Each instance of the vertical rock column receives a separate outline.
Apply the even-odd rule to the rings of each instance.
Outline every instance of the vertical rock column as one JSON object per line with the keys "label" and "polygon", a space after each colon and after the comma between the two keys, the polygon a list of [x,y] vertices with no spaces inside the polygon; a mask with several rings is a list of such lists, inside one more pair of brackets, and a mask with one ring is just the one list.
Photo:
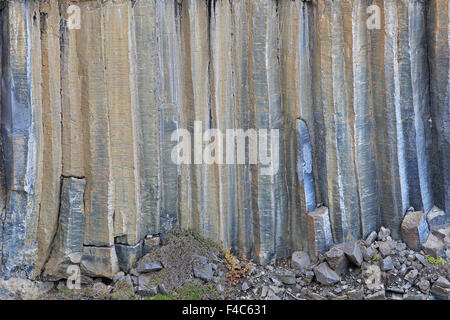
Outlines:
{"label": "vertical rock column", "polygon": [[[254,128],[259,130],[258,139],[258,150],[259,160],[265,156],[261,152],[269,152],[273,158],[275,153],[279,152],[279,163],[284,164],[282,153],[283,145],[281,140],[276,141],[279,145],[279,150],[275,150],[269,133],[271,129],[279,129],[279,137],[283,136],[281,120],[280,77],[280,72],[278,56],[278,17],[275,1],[255,1],[250,1],[249,8],[250,35],[249,42],[251,62],[249,66],[250,90],[250,100],[255,109]],[[270,174],[264,174],[264,166],[259,162],[257,174],[252,177],[254,187],[252,195],[254,202],[253,209],[255,229],[256,255],[262,263],[275,256],[282,256],[287,254],[288,248],[286,202],[287,204],[283,165],[280,166],[277,171]],[[262,132],[260,129],[267,130]]]}
{"label": "vertical rock column", "polygon": [[[212,67],[211,85],[213,97],[212,102],[212,110],[213,118],[217,128],[222,134],[222,139],[219,140],[218,150],[222,150],[221,159],[222,163],[218,164],[219,217],[218,224],[220,234],[219,239],[223,241],[225,247],[229,247],[236,242],[237,235],[237,202],[236,169],[239,165],[233,164],[229,164],[230,160],[236,162],[236,151],[234,147],[233,150],[227,148],[231,142],[234,144],[233,136],[226,135],[227,129],[235,129],[235,109],[232,89],[232,48],[231,25],[231,6],[229,2],[225,0],[219,0],[214,3],[212,10],[210,22]],[[236,248],[236,244],[232,247]]]}
{"label": "vertical rock column", "polygon": [[430,92],[432,143],[432,153],[431,162],[433,181],[433,197],[436,205],[445,211],[447,222],[450,222],[450,110],[450,103],[449,99],[450,93],[450,60],[449,51],[450,27],[449,23],[450,11],[450,1],[430,0],[428,6],[427,30],[428,48],[428,59],[430,67]]}
{"label": "vertical rock column", "polygon": [[81,261],[83,250],[84,231],[85,215],[83,198],[85,189],[85,179],[71,178],[62,178],[61,197],[61,204],[59,212],[58,226],[58,230],[55,237],[50,257],[45,266],[44,277],[54,280],[63,279],[69,277],[68,268],[71,265],[78,265]]}
{"label": "vertical rock column", "polygon": [[59,208],[60,190],[60,178],[62,171],[61,124],[61,89],[59,24],[60,18],[58,5],[56,1],[49,1],[41,5],[40,10],[41,34],[42,74],[42,107],[43,111],[42,115],[43,133],[43,160],[42,164],[43,172],[41,179],[43,180],[40,202],[38,234],[37,232],[38,250],[35,269],[36,273],[40,271],[49,255],[50,246],[56,232]]}
{"label": "vertical rock column", "polygon": [[159,174],[159,121],[158,119],[160,102],[158,96],[158,82],[160,78],[160,74],[158,56],[158,37],[160,25],[157,19],[156,8],[156,2],[153,0],[138,1],[134,7],[134,17],[136,44],[136,65],[137,91],[139,111],[140,125],[142,136],[141,159],[141,207],[143,219],[143,223],[142,230],[146,233],[159,233],[160,197]]}
{"label": "vertical rock column", "polygon": [[370,32],[380,32],[376,30],[372,31],[367,29],[367,9],[370,4],[369,1],[354,1],[352,12],[352,52],[353,90],[354,122],[353,130],[354,132],[354,145],[356,180],[357,189],[359,197],[359,211],[361,227],[361,236],[365,239],[369,233],[379,228],[378,190],[377,184],[373,182],[377,179],[375,161],[375,129],[374,107],[372,95],[371,68],[369,50],[370,36]]}
{"label": "vertical rock column", "polygon": [[385,142],[389,145],[388,157],[390,166],[388,173],[392,178],[391,186],[384,192],[389,196],[392,191],[393,212],[382,210],[381,223],[391,228],[394,236],[398,238],[401,220],[406,210],[411,206],[418,210],[429,211],[432,205],[430,156],[431,148],[431,129],[429,123],[429,94],[428,81],[423,81],[423,77],[428,78],[428,63],[426,57],[427,44],[425,38],[425,3],[417,1],[384,1],[385,25],[385,62],[386,120],[381,119],[379,124],[382,128],[386,122],[389,139]]}
{"label": "vertical rock column", "polygon": [[106,93],[110,133],[112,172],[115,184],[114,229],[114,235],[117,243],[135,246],[141,239],[140,229],[141,225],[139,166],[140,160],[137,146],[141,138],[137,115],[135,59],[134,34],[132,9],[130,1],[116,1],[115,3],[107,2],[103,7],[104,18],[103,23],[103,33]]}
{"label": "vertical rock column", "polygon": [[163,232],[167,231],[177,223],[177,218],[179,205],[178,201],[179,193],[179,179],[178,166],[172,161],[171,156],[172,148],[176,145],[171,140],[171,135],[173,131],[179,128],[179,113],[181,106],[181,102],[182,92],[180,70],[181,66],[180,55],[179,27],[180,17],[179,13],[177,9],[178,5],[175,1],[167,1],[157,0],[157,14],[160,25],[159,34],[160,39],[159,50],[159,57],[161,74],[159,95],[161,103],[159,111],[160,113],[160,161],[161,165],[160,170],[161,205],[160,218],[160,231]]}
{"label": "vertical rock column", "polygon": [[[231,24],[232,32],[232,86],[235,109],[235,126],[245,132],[249,129],[254,121],[254,108],[250,104],[249,99],[249,36],[248,3],[244,0],[231,1],[231,6],[232,20]],[[245,146],[245,163],[237,166],[236,180],[237,190],[237,229],[237,246],[240,252],[248,255],[252,252],[253,246],[252,201],[252,188],[251,181],[253,175],[257,174],[257,168],[253,165],[249,163],[250,152],[248,143]]]}
{"label": "vertical rock column", "polygon": [[6,175],[6,187],[8,192],[6,210],[2,219],[1,239],[2,253],[1,260],[3,272],[6,277],[13,275],[32,276],[37,250],[37,233],[39,200],[40,194],[42,150],[42,125],[41,76],[40,19],[38,3],[23,1],[8,2],[2,12],[2,95],[1,133],[3,148],[3,158]]}
{"label": "vertical rock column", "polygon": [[108,103],[107,86],[104,65],[105,50],[103,38],[104,16],[100,2],[82,2],[78,4],[81,9],[81,29],[76,31],[78,49],[80,86],[84,137],[84,157],[86,181],[86,189],[84,199],[85,203],[86,223],[85,227],[84,244],[90,246],[112,246],[114,242],[113,220],[114,208],[114,183],[112,173],[112,165]]}

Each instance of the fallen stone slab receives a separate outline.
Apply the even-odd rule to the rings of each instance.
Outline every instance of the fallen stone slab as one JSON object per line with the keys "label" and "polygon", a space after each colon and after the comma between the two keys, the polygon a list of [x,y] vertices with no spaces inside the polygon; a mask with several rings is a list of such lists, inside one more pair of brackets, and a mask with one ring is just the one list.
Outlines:
{"label": "fallen stone slab", "polygon": [[122,244],[115,244],[115,248],[118,259],[119,265],[120,270],[127,272],[132,268],[143,255],[142,250],[142,242],[139,242],[134,246]]}
{"label": "fallen stone slab", "polygon": [[318,282],[324,285],[331,285],[340,281],[340,277],[339,276],[334,270],[330,268],[327,262],[322,262],[324,263],[321,263],[313,269],[316,279]]}
{"label": "fallen stone slab", "polygon": [[392,258],[389,256],[388,256],[382,260],[381,265],[381,270],[384,271],[389,271],[393,269],[394,268]]}
{"label": "fallen stone slab", "polygon": [[420,250],[422,245],[426,240],[428,236],[429,232],[428,225],[426,221],[426,217],[422,211],[408,211],[405,216],[402,222],[401,227],[401,232],[403,240],[407,245],[411,249],[418,251]]}
{"label": "fallen stone slab", "polygon": [[374,257],[377,253],[377,250],[371,246],[367,248],[366,248],[363,253],[363,257],[364,261],[368,261],[374,258]]}
{"label": "fallen stone slab", "polygon": [[446,247],[443,241],[432,233],[430,233],[427,240],[426,241],[423,245],[423,249],[426,254],[434,257],[437,258],[444,255],[445,253]]}
{"label": "fallen stone slab", "polygon": [[345,272],[348,268],[349,264],[349,262],[343,250],[343,246],[340,244],[341,245],[336,245],[331,248],[330,250],[325,253],[325,258],[329,265],[331,269],[332,269],[339,275],[340,275]]}
{"label": "fallen stone slab", "polygon": [[370,246],[377,238],[377,233],[374,231],[372,231],[368,236],[365,241],[366,246]]}
{"label": "fallen stone slab", "polygon": [[430,210],[427,215],[427,222],[430,230],[436,230],[441,228],[447,224],[447,218],[445,212],[436,206],[433,206]]}
{"label": "fallen stone slab", "polygon": [[307,235],[308,251],[310,255],[312,261],[317,261],[319,254],[324,253],[333,245],[333,239],[331,231],[331,227],[329,215],[328,208],[323,206],[317,208],[312,212],[308,213],[307,218]]}
{"label": "fallen stone slab", "polygon": [[390,235],[390,229],[386,228],[382,226],[379,231],[377,236],[377,240],[380,241],[386,241],[387,239]]}
{"label": "fallen stone slab", "polygon": [[210,282],[213,277],[214,273],[213,269],[212,264],[205,264],[207,265],[198,266],[194,266],[193,268],[194,276],[206,282]]}
{"label": "fallen stone slab", "polygon": [[448,227],[437,229],[438,230],[433,230],[432,233],[439,238],[442,239],[442,240],[447,247],[448,248],[450,248],[450,226],[446,226]]}
{"label": "fallen stone slab", "polygon": [[88,276],[93,277],[102,277],[112,279],[115,274],[119,271],[119,266],[117,256],[114,247],[95,247],[85,246],[83,249],[83,254],[80,265],[82,273]]}
{"label": "fallen stone slab", "polygon": [[383,258],[389,256],[394,248],[395,243],[392,241],[386,241],[384,242],[380,242],[378,248],[379,251]]}
{"label": "fallen stone slab", "polygon": [[136,269],[138,273],[146,273],[160,271],[163,267],[161,263],[157,261],[154,261],[151,257],[147,256],[144,256],[137,262]]}
{"label": "fallen stone slab", "polygon": [[363,261],[363,257],[358,241],[352,241],[345,243],[343,246],[343,250],[346,256],[350,262],[359,267],[362,263]]}
{"label": "fallen stone slab", "polygon": [[438,299],[446,300],[450,300],[450,282],[446,279],[444,277],[440,276],[435,282],[432,286],[430,291],[433,296]]}
{"label": "fallen stone slab", "polygon": [[307,253],[303,251],[294,251],[291,258],[291,267],[300,270],[305,270],[308,265],[310,265],[310,259],[308,253]]}

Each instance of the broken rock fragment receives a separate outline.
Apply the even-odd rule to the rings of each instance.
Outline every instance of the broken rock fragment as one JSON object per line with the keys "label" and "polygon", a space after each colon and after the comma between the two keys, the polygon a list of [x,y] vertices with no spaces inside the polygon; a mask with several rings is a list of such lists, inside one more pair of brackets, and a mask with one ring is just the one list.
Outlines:
{"label": "broken rock fragment", "polygon": [[349,265],[349,261],[348,261],[342,248],[344,246],[340,245],[334,245],[329,251],[325,253],[325,258],[328,263],[329,266],[339,275],[340,275],[346,271]]}
{"label": "broken rock fragment", "polygon": [[115,244],[115,248],[118,259],[119,265],[120,270],[127,272],[131,269],[142,256],[142,242],[139,242],[134,246],[122,244]]}
{"label": "broken rock fragment", "polygon": [[442,238],[440,238],[433,233],[430,233],[427,240],[423,245],[423,249],[426,254],[434,257],[437,258],[443,255],[444,255],[446,248],[445,244],[443,243]]}
{"label": "broken rock fragment", "polygon": [[291,262],[291,266],[296,269],[303,270],[310,264],[310,259],[308,253],[307,253],[303,251],[295,251],[292,255]]}
{"label": "broken rock fragment", "polygon": [[82,273],[88,276],[93,277],[102,277],[112,279],[115,274],[119,271],[118,259],[114,247],[93,247],[85,246],[83,250],[83,254],[80,265]]}
{"label": "broken rock fragment", "polygon": [[436,230],[441,228],[447,223],[447,219],[444,211],[435,206],[433,206],[427,215],[427,222],[430,229],[431,230]]}
{"label": "broken rock fragment", "polygon": [[343,247],[343,250],[345,254],[349,260],[351,262],[358,267],[361,266],[363,259],[362,253],[359,245],[358,241],[351,241],[346,243],[345,243]]}
{"label": "broken rock fragment", "polygon": [[316,279],[318,282],[324,285],[331,285],[340,281],[340,277],[339,276],[335,271],[330,268],[327,262],[322,262],[317,266],[313,269]]}
{"label": "broken rock fragment", "polygon": [[151,257],[147,256],[145,256],[139,260],[137,264],[136,269],[138,273],[147,273],[151,272],[160,271],[163,267],[160,262],[154,261]]}
{"label": "broken rock fragment", "polygon": [[429,232],[428,226],[423,211],[408,211],[405,216],[402,222],[401,227],[401,232],[403,240],[407,245],[410,248],[417,251],[421,249],[421,245],[425,242],[428,236]]}
{"label": "broken rock fragment", "polygon": [[331,231],[331,227],[329,215],[328,208],[323,206],[317,208],[312,212],[307,215],[307,239],[309,251],[310,256],[312,260],[316,260],[320,254],[325,252],[333,245],[333,240]]}
{"label": "broken rock fragment", "polygon": [[44,275],[49,279],[58,280],[69,277],[67,270],[70,265],[80,263],[83,250],[83,246],[85,217],[83,197],[86,183],[84,179],[70,178],[62,178],[61,199],[59,217],[59,223],[57,233],[54,242],[54,246],[49,259],[45,266]]}

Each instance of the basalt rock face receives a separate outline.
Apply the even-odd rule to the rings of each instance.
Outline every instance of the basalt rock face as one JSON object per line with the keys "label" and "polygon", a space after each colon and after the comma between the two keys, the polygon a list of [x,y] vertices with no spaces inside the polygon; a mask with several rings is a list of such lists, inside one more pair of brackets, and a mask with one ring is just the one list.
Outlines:
{"label": "basalt rock face", "polygon": [[[400,227],[408,207],[427,214],[434,206],[444,212],[448,224],[450,216],[449,2],[445,0],[341,0],[285,1],[259,0],[19,1],[1,1],[1,63],[0,216],[1,271],[4,276],[36,277],[42,275],[61,279],[63,265],[80,264],[86,275],[111,277],[119,267],[129,269],[141,251],[146,237],[178,226],[193,230],[262,262],[311,247],[310,243],[325,243],[324,251],[333,243],[365,238],[382,225],[389,227],[394,238],[401,237]],[[173,161],[174,129],[187,129],[192,135],[192,145],[206,146],[201,137],[203,130],[215,128],[225,133],[226,129],[278,129],[278,141],[259,136],[258,143],[266,145],[273,170],[275,153],[279,162],[272,174],[262,174],[268,163],[208,164],[192,153],[191,164],[177,164]],[[370,28],[368,6],[379,8],[380,28]],[[315,211],[327,213],[323,225],[308,223]],[[249,145],[244,151],[248,159],[253,151]],[[215,150],[227,149],[220,142]]]}

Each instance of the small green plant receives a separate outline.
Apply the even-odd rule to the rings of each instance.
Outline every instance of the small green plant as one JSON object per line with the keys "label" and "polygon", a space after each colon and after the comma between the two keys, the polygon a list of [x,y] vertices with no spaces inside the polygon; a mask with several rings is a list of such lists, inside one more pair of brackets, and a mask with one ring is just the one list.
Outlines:
{"label": "small green plant", "polygon": [[430,264],[444,266],[445,262],[445,260],[440,256],[439,258],[435,258],[431,256],[429,256],[428,255],[427,260]]}
{"label": "small green plant", "polygon": [[373,262],[378,261],[380,258],[376,252],[372,259],[369,259],[368,262],[369,264]]}

